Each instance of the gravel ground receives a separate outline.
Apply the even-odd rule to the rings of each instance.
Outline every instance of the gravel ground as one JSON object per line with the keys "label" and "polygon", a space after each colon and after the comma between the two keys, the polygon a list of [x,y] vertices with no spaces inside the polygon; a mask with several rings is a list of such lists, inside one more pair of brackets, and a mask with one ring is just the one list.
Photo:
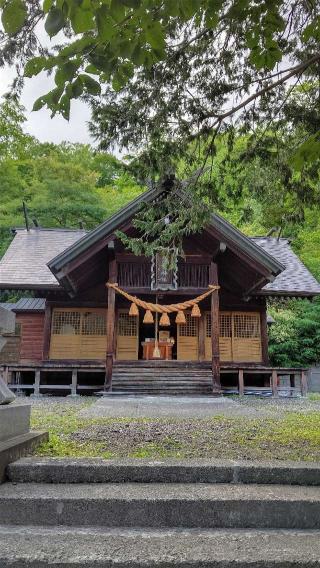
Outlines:
{"label": "gravel ground", "polygon": [[[267,459],[320,461],[320,401],[312,401],[308,399],[285,400],[281,399],[258,399],[253,397],[216,403],[219,408],[219,414],[195,418],[187,417],[176,411],[174,416],[136,417],[124,416],[107,416],[96,412],[96,408],[102,405],[102,401],[87,397],[75,399],[42,397],[44,398],[30,400],[33,408],[33,428],[49,430],[51,440],[36,451],[40,455],[52,456],[99,457],[195,457],[266,460]],[[237,412],[230,414],[230,408]]]}

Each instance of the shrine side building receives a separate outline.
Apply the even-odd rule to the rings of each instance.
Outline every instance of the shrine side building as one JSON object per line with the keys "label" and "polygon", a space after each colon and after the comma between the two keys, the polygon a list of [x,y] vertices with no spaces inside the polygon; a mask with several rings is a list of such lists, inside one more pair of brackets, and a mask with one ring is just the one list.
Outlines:
{"label": "shrine side building", "polygon": [[[269,297],[293,298],[312,298],[320,294],[320,285],[292,250],[288,239],[272,237],[248,238],[218,214],[213,214],[210,222],[201,233],[185,237],[183,244],[184,255],[169,271],[162,262],[160,252],[154,259],[132,255],[117,237],[118,230],[135,236],[132,220],[143,204],[161,198],[161,190],[153,189],[143,194],[92,231],[36,228],[15,230],[14,239],[0,262],[0,289],[22,291],[33,299],[21,300],[11,308],[16,314],[19,342],[15,361],[0,361],[2,371],[13,388],[39,393],[58,391],[75,394],[92,390],[140,392],[148,385],[147,393],[161,391],[161,373],[163,378],[163,388],[176,386],[179,392],[190,392],[184,379],[190,374],[195,392],[220,393],[222,389],[237,389],[240,394],[252,386],[277,392],[280,376],[290,376],[290,388],[296,388],[295,379],[305,389],[304,370],[271,368],[269,364],[266,301]],[[189,308],[168,313],[167,325],[161,326],[161,318],[151,311],[151,320],[145,317],[146,310],[138,306],[133,311],[131,298],[161,306],[181,305],[212,290],[198,305],[200,310]]]}

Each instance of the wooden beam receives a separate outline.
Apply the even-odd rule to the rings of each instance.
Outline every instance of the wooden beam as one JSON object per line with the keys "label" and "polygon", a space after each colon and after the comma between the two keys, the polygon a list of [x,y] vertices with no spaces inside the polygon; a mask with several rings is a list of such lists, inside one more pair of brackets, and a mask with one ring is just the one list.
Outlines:
{"label": "wooden beam", "polygon": [[262,361],[264,365],[268,365],[269,363],[268,342],[268,332],[267,315],[266,308],[262,308],[264,309],[260,312],[260,317],[261,337],[262,357]]}
{"label": "wooden beam", "polygon": [[[211,331],[212,353],[212,364],[213,394],[221,394],[220,369],[220,363],[219,340],[220,333],[219,326],[219,290],[214,290],[211,296]],[[218,285],[218,272],[216,263],[211,263],[210,267],[209,278],[211,285]]]}
{"label": "wooden beam", "polygon": [[43,360],[48,360],[49,358],[50,346],[51,334],[52,312],[52,305],[47,302],[46,301],[45,310],[44,325],[43,348],[43,355],[42,353]]}
{"label": "wooden beam", "polygon": [[239,369],[238,374],[238,384],[239,396],[243,396],[244,394],[244,373],[243,369]]}
{"label": "wooden beam", "polygon": [[[107,320],[106,328],[107,334],[106,364],[106,372],[105,377],[104,390],[112,390],[112,374],[113,370],[114,350],[115,324],[115,290],[112,288],[108,288],[108,297]],[[109,282],[116,283],[117,281],[117,261],[112,259],[109,263]]]}

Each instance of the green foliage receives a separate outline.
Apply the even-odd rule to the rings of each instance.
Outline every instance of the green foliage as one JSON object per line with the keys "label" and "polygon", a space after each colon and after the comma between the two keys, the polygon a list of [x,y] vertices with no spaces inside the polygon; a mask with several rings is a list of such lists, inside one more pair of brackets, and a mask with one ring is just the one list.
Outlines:
{"label": "green foliage", "polygon": [[320,301],[317,300],[311,303],[307,300],[293,300],[284,304],[274,304],[270,309],[270,313],[274,318],[276,323],[272,325],[269,335],[269,350],[272,364],[279,366],[309,366],[314,364],[320,362]]}
{"label": "green foliage", "polygon": [[36,219],[42,227],[79,227],[80,221],[87,230],[92,228],[123,206],[143,190],[136,184],[122,163],[108,154],[96,151],[89,146],[78,144],[42,144],[24,133],[22,128],[24,120],[23,109],[14,102],[5,100],[0,107],[0,185],[1,189],[0,212],[0,254],[5,251],[12,237],[10,228],[24,225],[22,202],[26,202],[30,220]]}
{"label": "green foliage", "polygon": [[[181,135],[192,134],[197,127],[206,132],[213,128],[209,121],[219,112],[226,97],[233,92],[239,95],[239,77],[242,81],[240,92],[246,94],[252,81],[265,79],[277,64],[289,59],[300,61],[301,51],[313,54],[319,35],[319,17],[313,4],[298,0],[293,8],[286,0],[227,0],[166,0],[162,3],[157,0],[44,0],[43,5],[31,5],[25,0],[3,0],[0,5],[4,30],[3,60],[11,63],[15,59],[22,65],[26,64],[25,75],[29,76],[53,68],[59,77],[67,64],[75,65],[75,72],[63,81],[60,88],[44,95],[40,101],[54,113],[59,111],[65,118],[69,117],[70,99],[88,94],[95,96],[100,94],[97,88],[88,88],[88,80],[84,85],[84,90],[71,88],[73,79],[77,80],[84,72],[97,75],[99,84],[107,86],[106,95],[110,103],[114,92],[126,91],[137,94],[143,84],[144,100],[149,99],[150,109],[147,113],[149,122],[163,120],[162,112],[154,112],[155,108],[163,107],[170,89],[175,85],[169,97],[182,111],[176,113],[178,121],[173,129],[166,123],[178,142]],[[36,28],[51,38],[56,38],[55,47],[50,50],[43,49],[37,39]],[[57,35],[64,31],[63,42]],[[36,102],[35,109],[41,108],[40,102]]]}

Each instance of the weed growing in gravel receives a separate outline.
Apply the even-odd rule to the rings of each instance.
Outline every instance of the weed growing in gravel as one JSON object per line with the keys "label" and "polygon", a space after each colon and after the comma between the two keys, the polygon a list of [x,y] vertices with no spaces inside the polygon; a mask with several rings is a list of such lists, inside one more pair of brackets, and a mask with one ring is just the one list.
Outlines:
{"label": "weed growing in gravel", "polygon": [[32,428],[37,429],[48,429],[50,434],[50,441],[37,448],[37,455],[47,456],[96,457],[110,458],[114,457],[157,458],[175,457],[180,458],[196,457],[263,460],[270,459],[285,459],[313,461],[320,461],[320,411],[312,411],[312,406],[298,406],[295,412],[287,410],[294,408],[290,406],[282,413],[273,413],[271,417],[257,413],[256,417],[243,417],[217,416],[205,419],[139,418],[86,418],[81,415],[81,411],[93,403],[94,399],[81,399],[78,403],[50,401],[33,404],[32,417]]}

